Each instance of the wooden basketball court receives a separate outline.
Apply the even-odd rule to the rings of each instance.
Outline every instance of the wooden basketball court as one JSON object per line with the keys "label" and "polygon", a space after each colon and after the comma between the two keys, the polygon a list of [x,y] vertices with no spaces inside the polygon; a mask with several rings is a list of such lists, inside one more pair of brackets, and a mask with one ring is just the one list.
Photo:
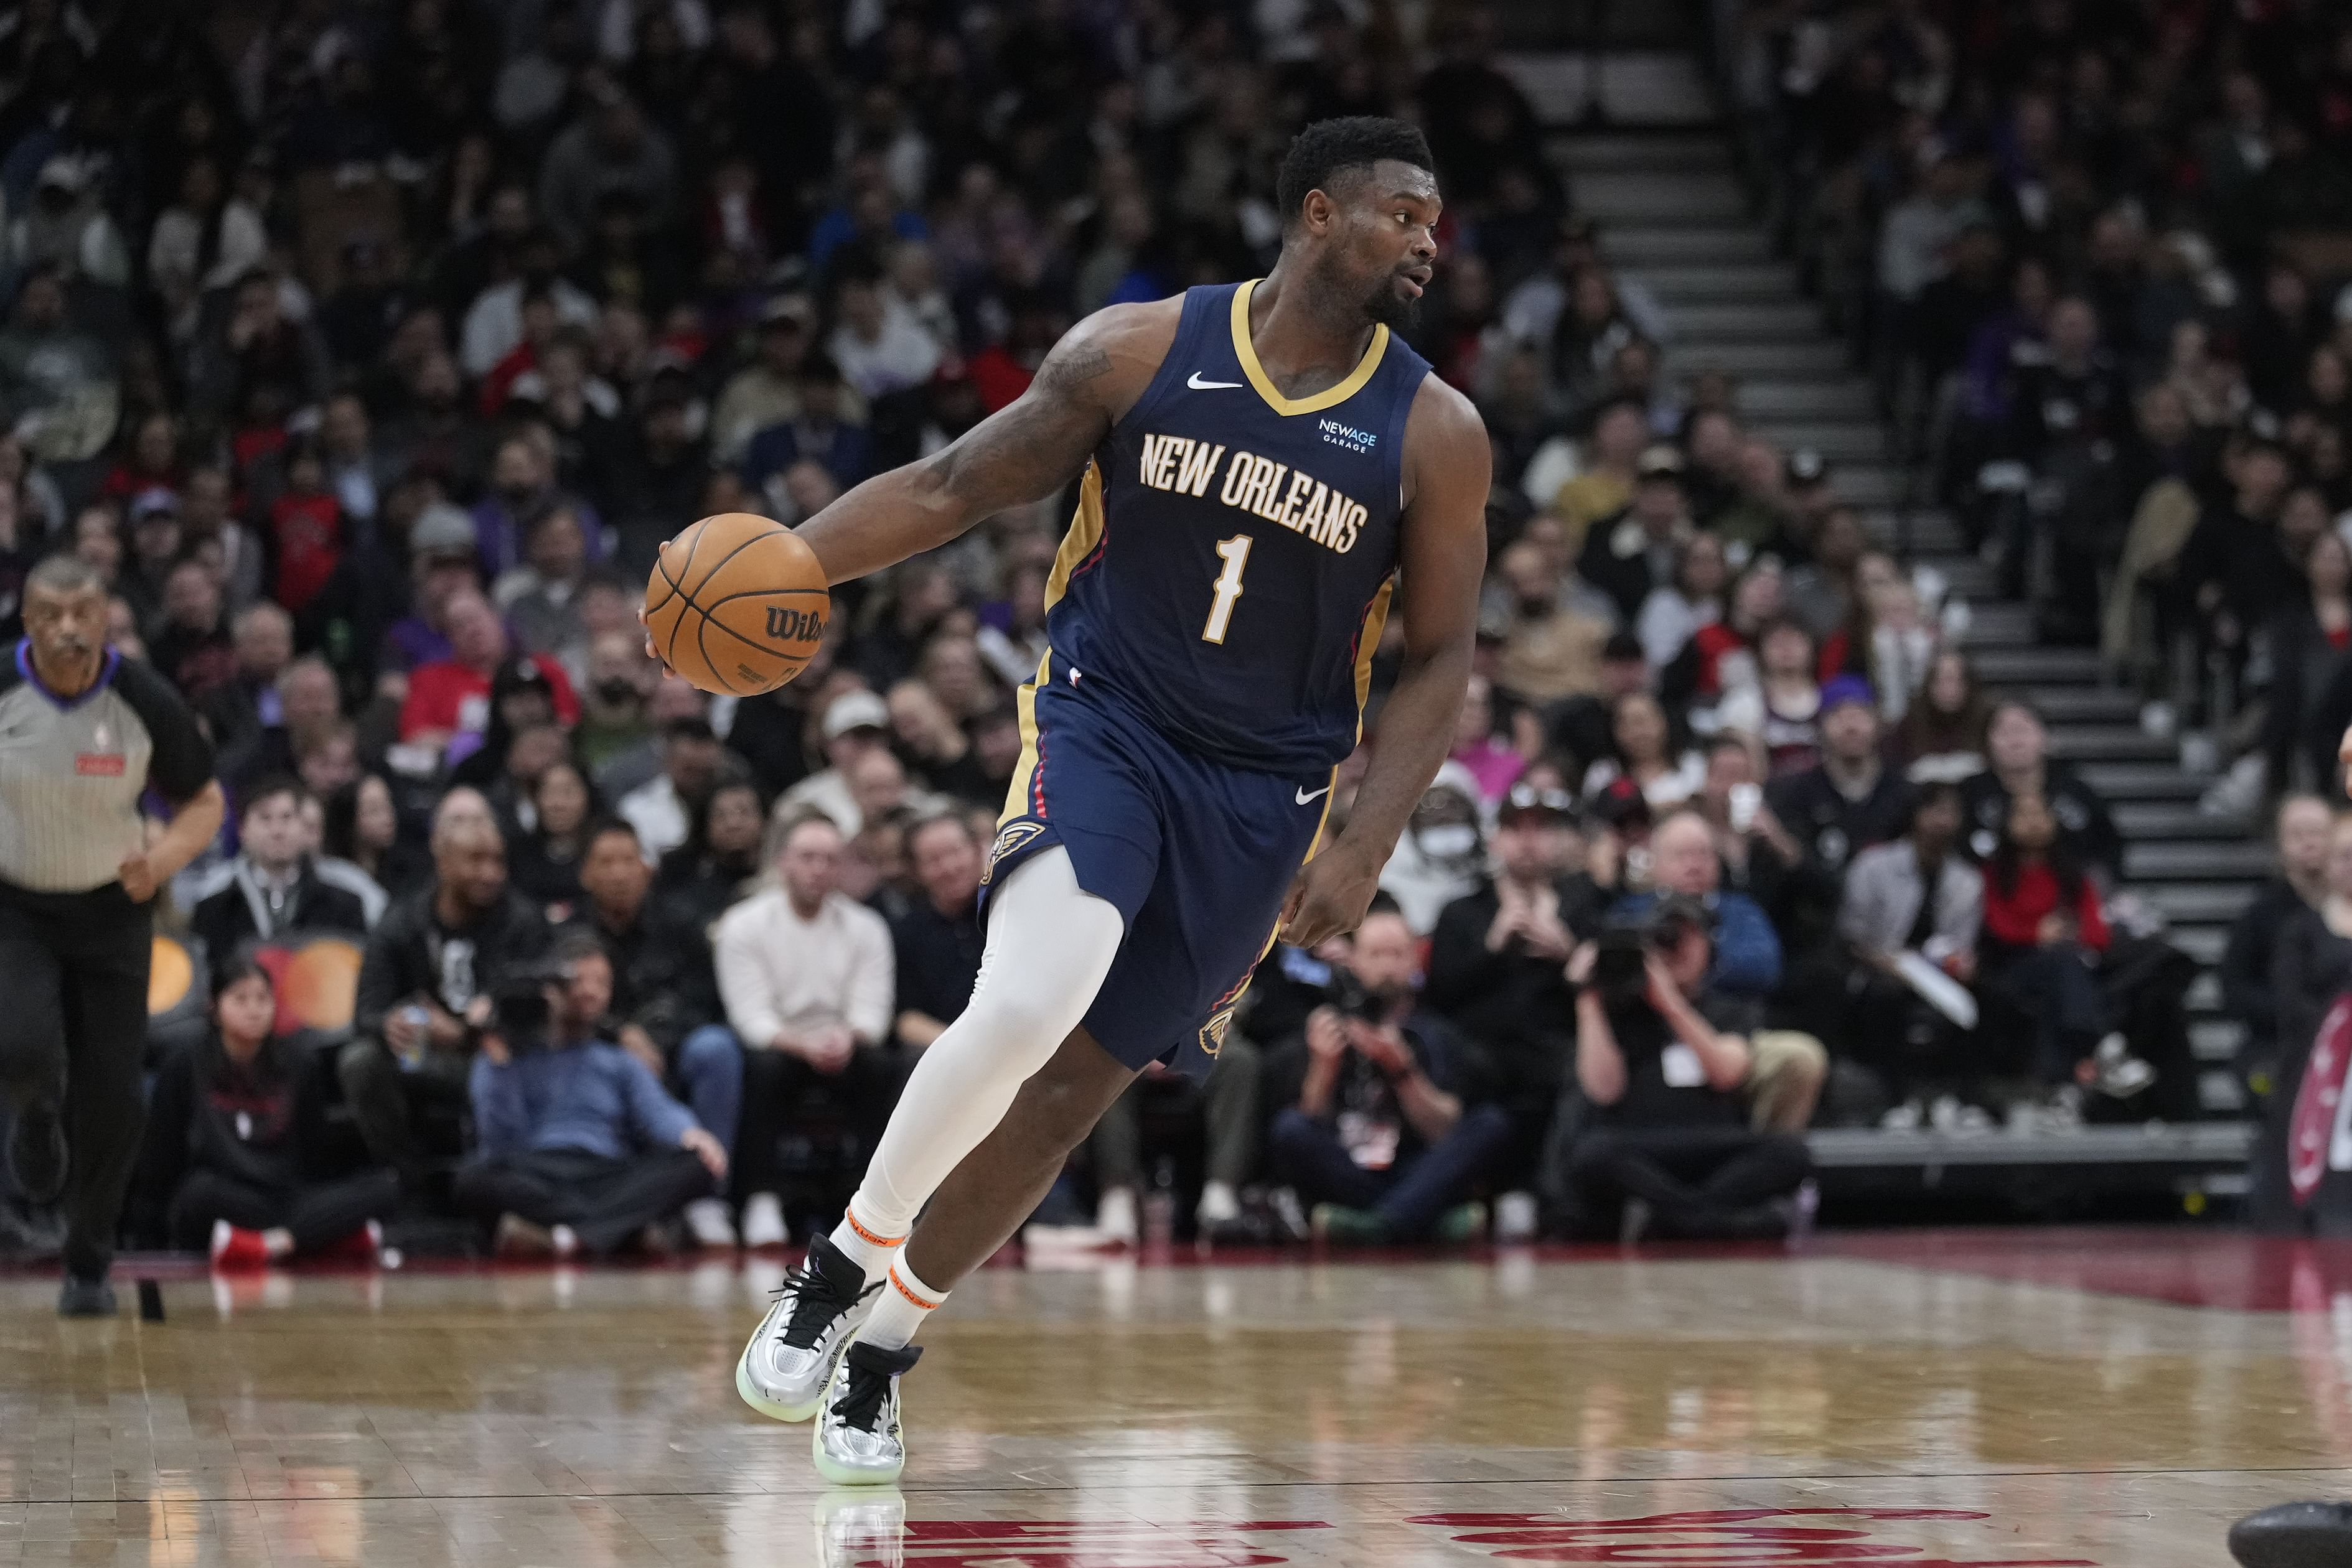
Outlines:
{"label": "wooden basketball court", "polygon": [[771,1425],[737,1403],[730,1364],[782,1266],[289,1274],[219,1282],[190,1270],[160,1276],[164,1322],[139,1321],[130,1268],[113,1322],[59,1322],[51,1277],[0,1279],[0,1563],[703,1564],[914,1563],[974,1568],[1223,1568],[1242,1564],[1643,1563],[1690,1568],[1883,1563],[1906,1568],[2213,1568],[2229,1520],[2276,1500],[2352,1493],[2352,1246],[2264,1244],[2190,1230],[1934,1234],[1819,1240],[1805,1255],[1538,1250],[1459,1260],[1113,1262],[1077,1270],[992,1269],[959,1291],[907,1388],[913,1460],[902,1492],[828,1492],[809,1466],[807,1428]]}

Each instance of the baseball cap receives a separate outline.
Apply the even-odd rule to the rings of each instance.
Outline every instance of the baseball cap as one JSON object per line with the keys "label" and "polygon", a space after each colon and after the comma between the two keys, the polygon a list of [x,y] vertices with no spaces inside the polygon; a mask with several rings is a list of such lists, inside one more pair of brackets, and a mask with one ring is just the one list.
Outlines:
{"label": "baseball cap", "polygon": [[1604,643],[1601,657],[1604,663],[1622,663],[1644,661],[1647,655],[1638,635],[1632,632],[1621,630],[1611,634]]}
{"label": "baseball cap", "polygon": [[1825,716],[1837,706],[1849,703],[1859,704],[1875,709],[1876,705],[1874,693],[1867,679],[1856,674],[1841,674],[1833,677],[1821,687],[1819,712]]}
{"label": "baseball cap", "polygon": [[493,680],[493,697],[500,698],[526,691],[537,691],[552,698],[553,687],[548,674],[534,660],[526,656],[509,660],[499,667]]}
{"label": "baseball cap", "polygon": [[1566,790],[1540,788],[1520,781],[1510,789],[1497,812],[1497,821],[1505,824],[1528,818],[1539,818],[1557,822],[1572,822],[1575,813],[1575,800]]}
{"label": "baseball cap", "polygon": [[1634,823],[1646,828],[1653,818],[1650,806],[1640,787],[1628,779],[1621,777],[1607,784],[1590,804],[1591,816],[1609,828],[1615,829]]}
{"label": "baseball cap", "polygon": [[1649,446],[1641,453],[1635,465],[1637,479],[1667,478],[1679,480],[1684,471],[1684,460],[1679,451],[1670,444],[1659,443]]}
{"label": "baseball cap", "polygon": [[170,488],[161,486],[152,486],[140,491],[131,501],[129,510],[131,521],[135,525],[152,517],[177,517],[180,508],[178,498]]}
{"label": "baseball cap", "polygon": [[806,295],[786,292],[772,298],[762,308],[760,319],[762,327],[787,325],[806,329],[814,323],[815,312],[813,304]]}
{"label": "baseball cap", "polygon": [[889,713],[882,698],[870,691],[852,690],[838,696],[825,711],[822,724],[824,739],[832,740],[858,728],[887,729]]}
{"label": "baseball cap", "polygon": [[425,508],[410,529],[409,550],[412,558],[465,555],[470,557],[477,553],[478,546],[474,525],[465,513],[448,503],[436,503]]}

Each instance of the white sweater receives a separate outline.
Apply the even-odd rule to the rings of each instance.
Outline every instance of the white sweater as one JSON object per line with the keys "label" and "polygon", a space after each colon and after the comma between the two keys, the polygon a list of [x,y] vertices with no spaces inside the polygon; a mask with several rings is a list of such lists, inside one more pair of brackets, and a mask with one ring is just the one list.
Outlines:
{"label": "white sweater", "polygon": [[837,892],[828,897],[813,920],[803,920],[782,889],[771,889],[735,905],[718,922],[714,947],[717,979],[730,1025],[749,1050],[767,1050],[782,1029],[845,1020],[863,1044],[878,1043],[888,1036],[894,1001],[895,959],[888,928],[880,915]]}

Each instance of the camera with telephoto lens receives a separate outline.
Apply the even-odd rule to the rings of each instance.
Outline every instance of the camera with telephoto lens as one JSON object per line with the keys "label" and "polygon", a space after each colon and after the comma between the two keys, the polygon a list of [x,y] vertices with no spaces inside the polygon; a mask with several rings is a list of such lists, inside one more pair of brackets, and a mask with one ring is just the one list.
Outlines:
{"label": "camera with telephoto lens", "polygon": [[1670,955],[1679,946],[1686,930],[1712,936],[1713,915],[1700,901],[1682,894],[1669,894],[1657,900],[1638,914],[1612,918],[1598,937],[1591,983],[1605,1001],[1612,1003],[1642,998],[1647,988],[1646,958],[1649,954]]}
{"label": "camera with telephoto lens", "polygon": [[1384,1000],[1369,989],[1353,972],[1339,965],[1330,965],[1328,979],[1321,988],[1327,1003],[1347,1019],[1372,1022],[1378,1021],[1385,1010]]}
{"label": "camera with telephoto lens", "polygon": [[525,965],[498,980],[489,992],[493,1014],[492,1023],[482,1032],[496,1034],[512,1050],[528,1050],[544,1043],[551,1029],[551,1010],[546,993],[547,987],[564,988],[571,982],[570,965],[559,961],[541,960]]}

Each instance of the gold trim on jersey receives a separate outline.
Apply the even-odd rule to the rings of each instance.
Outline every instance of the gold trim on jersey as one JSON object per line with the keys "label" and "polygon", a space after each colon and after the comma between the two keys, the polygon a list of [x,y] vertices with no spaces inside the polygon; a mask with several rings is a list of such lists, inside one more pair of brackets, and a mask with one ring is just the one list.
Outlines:
{"label": "gold trim on jersey", "polygon": [[[1042,655],[1035,676],[1016,692],[1016,713],[1022,749],[1000,820],[1001,827],[1027,813],[1039,758],[1039,732],[1034,711],[1035,692],[1050,681],[1050,650]],[[992,872],[999,854],[991,854],[988,869]]]}
{"label": "gold trim on jersey", "polygon": [[1058,549],[1045,593],[1045,606],[1049,612],[1066,593],[1073,572],[1100,543],[1104,532],[1103,478],[1098,464],[1090,461],[1083,476],[1078,502],[1071,523]]}
{"label": "gold trim on jersey", "polygon": [[1383,583],[1367,610],[1360,635],[1358,654],[1354,671],[1355,692],[1359,709],[1358,739],[1361,738],[1363,711],[1368,702],[1374,657],[1383,632],[1396,583],[1396,577],[1392,573]]}
{"label": "gold trim on jersey", "polygon": [[1389,340],[1389,328],[1377,324],[1365,355],[1346,379],[1330,387],[1302,399],[1288,399],[1278,392],[1257,358],[1251,338],[1249,319],[1250,301],[1258,278],[1243,283],[1233,294],[1231,322],[1234,347],[1244,376],[1275,413],[1286,416],[1314,413],[1338,405],[1361,390],[1380,366]]}

